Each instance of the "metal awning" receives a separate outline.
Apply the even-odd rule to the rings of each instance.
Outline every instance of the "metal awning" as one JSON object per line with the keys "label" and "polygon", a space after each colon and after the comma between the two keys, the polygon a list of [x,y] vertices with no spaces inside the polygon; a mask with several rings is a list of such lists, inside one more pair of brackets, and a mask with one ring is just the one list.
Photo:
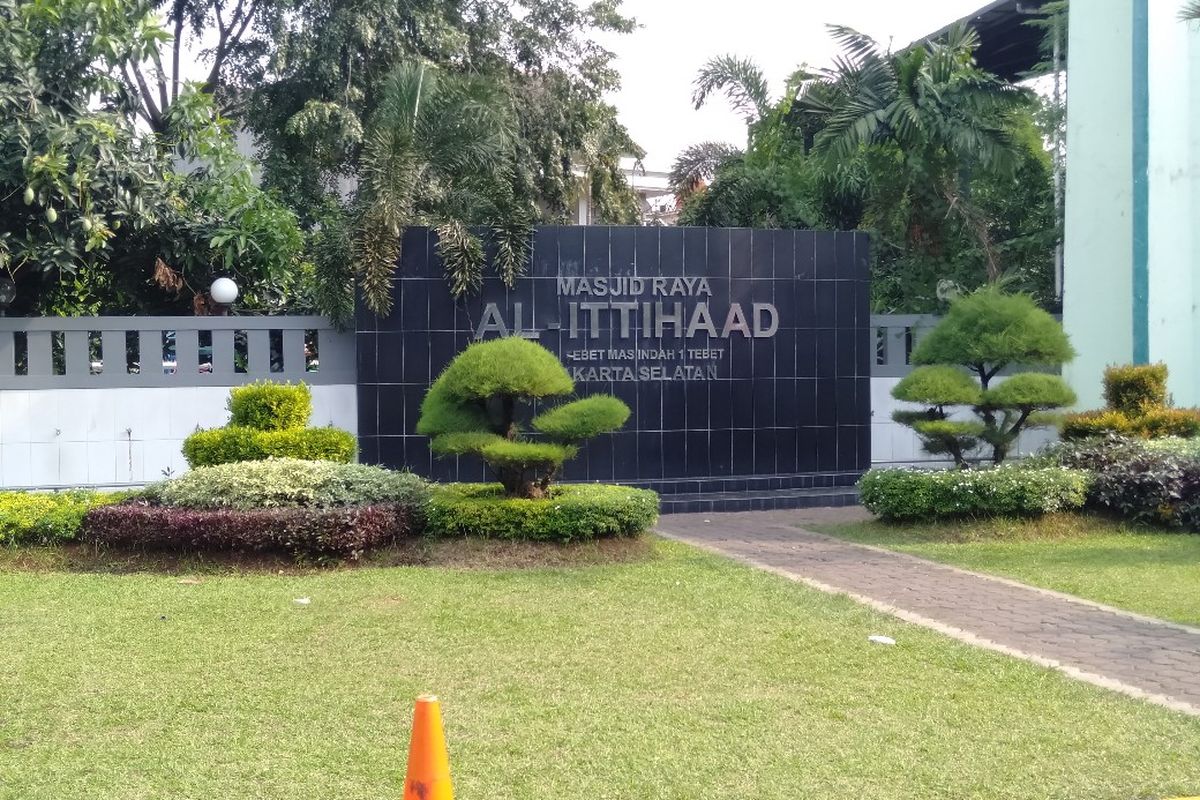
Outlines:
{"label": "metal awning", "polygon": [[995,0],[971,14],[923,38],[922,41],[940,38],[955,24],[964,23],[975,29],[980,38],[980,45],[975,55],[977,62],[982,68],[1009,80],[1019,80],[1043,58],[1038,48],[1043,32],[1026,24],[1034,13],[1049,0]]}

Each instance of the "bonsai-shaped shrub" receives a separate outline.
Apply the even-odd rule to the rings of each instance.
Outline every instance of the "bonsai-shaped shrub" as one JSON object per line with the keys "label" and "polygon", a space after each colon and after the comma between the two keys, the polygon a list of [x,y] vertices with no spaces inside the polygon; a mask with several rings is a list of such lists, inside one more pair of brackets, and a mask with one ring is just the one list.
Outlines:
{"label": "bonsai-shaped shrub", "polygon": [[[912,355],[912,363],[920,365],[892,390],[894,398],[926,406],[923,410],[895,411],[894,420],[914,428],[928,453],[950,455],[959,467],[966,468],[970,451],[981,445],[990,446],[992,463],[1002,463],[1022,431],[1051,423],[1045,412],[1073,405],[1076,395],[1059,376],[1034,372],[1012,375],[993,386],[993,382],[1004,368],[1014,364],[1057,366],[1073,358],[1074,352],[1060,324],[1025,295],[1008,295],[989,287],[955,300],[943,320],[919,343]],[[976,415],[974,420],[950,419],[955,409],[967,407]]]}
{"label": "bonsai-shaped shrub", "polygon": [[1069,415],[1063,420],[1062,435],[1064,439],[1080,439],[1113,434],[1153,439],[1163,437],[1191,438],[1200,435],[1200,410],[1170,407],[1167,389],[1168,367],[1164,364],[1112,366],[1106,369],[1104,375],[1104,394],[1107,408]]}
{"label": "bonsai-shaped shrub", "polygon": [[416,432],[431,437],[431,448],[437,456],[480,455],[510,497],[543,498],[563,463],[577,454],[579,445],[586,439],[621,428],[631,413],[622,401],[609,395],[596,395],[559,405],[533,417],[530,428],[542,436],[533,440],[520,418],[531,402],[571,395],[576,387],[560,361],[543,347],[523,338],[507,337],[470,345],[452,361],[430,388],[422,405]]}
{"label": "bonsai-shaped shrub", "polygon": [[222,428],[196,431],[183,442],[183,453],[191,468],[271,458],[290,458],[348,463],[353,460],[357,449],[355,437],[350,432],[330,427],[306,428],[311,412],[311,392],[305,384],[276,383],[263,381],[231,389],[227,406],[231,415],[230,425]]}

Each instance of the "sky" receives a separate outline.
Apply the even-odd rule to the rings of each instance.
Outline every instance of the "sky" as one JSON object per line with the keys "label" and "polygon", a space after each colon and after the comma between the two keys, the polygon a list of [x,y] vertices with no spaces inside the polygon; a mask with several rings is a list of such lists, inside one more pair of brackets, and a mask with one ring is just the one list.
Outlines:
{"label": "sky", "polygon": [[792,0],[625,0],[623,10],[642,25],[635,33],[604,39],[605,44],[618,55],[617,66],[622,76],[622,88],[609,98],[635,141],[647,152],[642,164],[649,170],[668,170],[677,153],[689,145],[706,140],[726,141],[743,146],[745,142],[745,122],[730,110],[723,96],[714,97],[699,112],[691,106],[692,81],[703,63],[713,56],[731,54],[753,59],[765,73],[775,98],[782,91],[785,78],[803,63],[818,67],[828,65],[837,51],[824,26],[833,23],[853,27],[883,42],[892,41],[900,47],[984,6],[988,0],[838,0],[831,2]]}

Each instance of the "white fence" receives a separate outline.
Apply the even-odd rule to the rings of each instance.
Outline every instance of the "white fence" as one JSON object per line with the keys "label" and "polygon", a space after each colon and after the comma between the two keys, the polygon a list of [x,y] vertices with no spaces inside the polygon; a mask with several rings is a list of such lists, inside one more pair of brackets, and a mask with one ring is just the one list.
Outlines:
{"label": "white fence", "polygon": [[225,403],[229,387],[263,379],[305,382],[312,387],[314,408],[311,423],[357,431],[354,333],[336,331],[321,317],[102,317],[78,318],[0,319],[0,486],[42,488],[139,485],[186,469],[180,449],[183,439],[198,427],[221,426],[227,422]]}
{"label": "white fence", "polygon": [[[99,317],[77,318],[0,319],[0,487],[134,486],[185,470],[180,443],[198,427],[215,427],[227,422],[225,402],[229,387],[261,379],[304,381],[312,387],[314,407],[311,425],[332,425],[357,433],[355,333],[336,331],[321,317]],[[937,323],[936,316],[892,315],[871,318],[877,348],[871,377],[872,459],[878,465],[928,462],[913,431],[891,421],[892,411],[901,406],[889,392],[910,369],[909,356],[917,340]],[[1044,443],[1051,434],[1037,433],[1022,437],[1017,452],[1028,453]]]}

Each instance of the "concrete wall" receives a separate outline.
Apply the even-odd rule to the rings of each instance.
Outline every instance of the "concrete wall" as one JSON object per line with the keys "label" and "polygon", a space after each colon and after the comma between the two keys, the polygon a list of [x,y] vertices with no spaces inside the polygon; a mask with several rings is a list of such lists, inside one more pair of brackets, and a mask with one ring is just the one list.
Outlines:
{"label": "concrete wall", "polygon": [[[183,439],[198,427],[216,427],[226,424],[228,387],[180,387],[176,388],[137,388],[14,390],[0,391],[0,486],[7,488],[42,488],[138,485],[187,470],[180,450]],[[313,402],[312,426],[334,425],[357,434],[357,413],[354,384],[312,386]]]}
{"label": "concrete wall", "polygon": [[1200,226],[1196,226],[1200,203],[1200,26],[1181,24],[1173,14],[1157,12],[1152,2],[1148,26],[1149,152],[1148,173],[1149,189],[1148,314],[1149,359],[1167,363],[1170,368],[1170,389],[1179,405],[1200,405],[1200,350],[1196,342],[1200,329],[1197,306],[1200,301],[1200,282],[1195,274],[1200,267]]}

